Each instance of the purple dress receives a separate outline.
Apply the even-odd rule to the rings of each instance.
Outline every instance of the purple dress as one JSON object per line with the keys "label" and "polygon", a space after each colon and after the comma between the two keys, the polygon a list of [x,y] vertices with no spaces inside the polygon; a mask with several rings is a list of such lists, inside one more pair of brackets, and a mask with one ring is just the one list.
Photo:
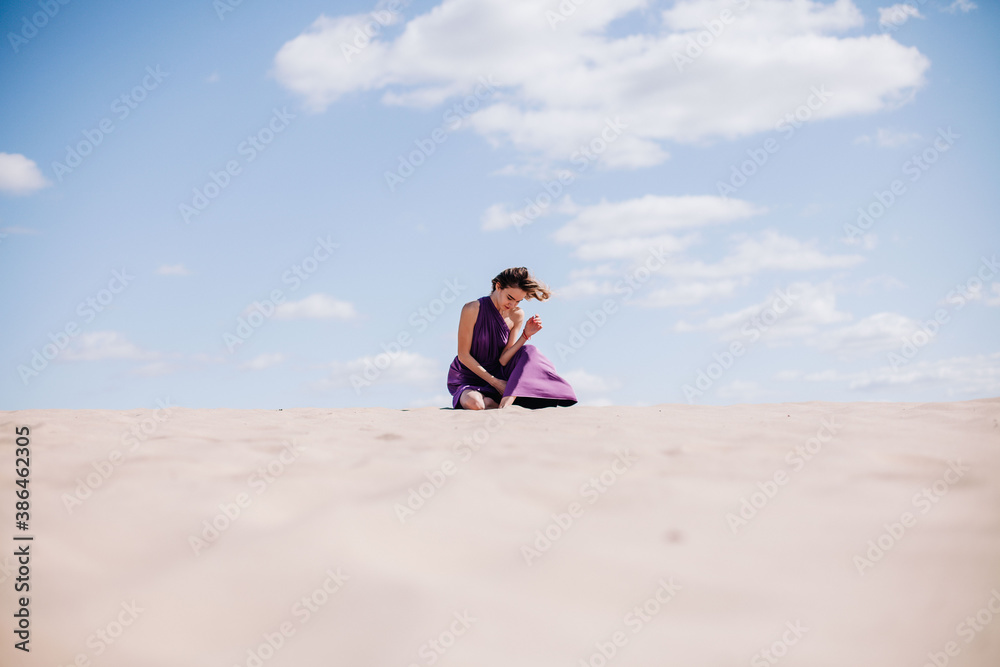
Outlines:
{"label": "purple dress", "polygon": [[[498,358],[509,340],[510,328],[488,294],[478,299],[480,305],[472,336],[470,353],[490,374],[507,382],[504,396],[516,396],[514,403],[528,407],[568,406],[577,403],[576,395],[569,383],[557,374],[552,363],[533,345],[524,344],[503,367]],[[460,409],[460,397],[467,388],[475,389],[499,402],[501,397],[497,391],[461,362],[456,355],[449,369],[447,386],[453,397],[453,408]]]}

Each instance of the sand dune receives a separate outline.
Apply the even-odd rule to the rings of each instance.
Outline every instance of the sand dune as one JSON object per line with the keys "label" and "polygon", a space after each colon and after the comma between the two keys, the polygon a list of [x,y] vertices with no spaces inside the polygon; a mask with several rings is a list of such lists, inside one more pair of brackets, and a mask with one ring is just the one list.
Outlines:
{"label": "sand dune", "polygon": [[[0,512],[9,535],[14,528],[14,428],[31,429],[31,652],[16,651],[8,628],[0,653],[2,665],[196,666],[201,665],[354,666],[757,665],[882,667],[933,664],[994,667],[1000,663],[1000,398],[951,403],[808,403],[706,407],[672,405],[466,412],[434,409],[138,410],[30,410],[0,413],[4,447]],[[0,595],[5,610],[16,610],[14,547],[3,548]]]}

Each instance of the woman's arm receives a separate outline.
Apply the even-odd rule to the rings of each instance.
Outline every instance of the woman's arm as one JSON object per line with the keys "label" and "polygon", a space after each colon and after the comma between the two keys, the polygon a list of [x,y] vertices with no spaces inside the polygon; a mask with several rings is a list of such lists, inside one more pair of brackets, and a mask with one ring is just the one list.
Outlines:
{"label": "woman's arm", "polygon": [[459,361],[495,389],[499,379],[491,375],[470,353],[472,337],[480,305],[477,300],[464,305],[461,312],[458,334],[458,350],[457,354]]}
{"label": "woman's arm", "polygon": [[521,308],[517,308],[512,314],[512,321],[511,334],[505,347],[500,356],[499,361],[502,366],[506,366],[509,361],[520,348],[528,339],[522,331],[522,335],[515,338],[514,333],[519,330],[524,318],[524,313]]}

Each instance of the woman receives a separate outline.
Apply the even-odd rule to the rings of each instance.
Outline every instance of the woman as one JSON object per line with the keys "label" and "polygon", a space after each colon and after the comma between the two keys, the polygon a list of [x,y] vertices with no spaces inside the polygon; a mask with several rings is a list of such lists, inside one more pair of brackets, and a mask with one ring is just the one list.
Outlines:
{"label": "woman", "polygon": [[[573,405],[578,401],[571,386],[556,373],[552,363],[533,346],[524,344],[543,327],[537,313],[525,323],[523,310],[517,306],[521,300],[534,298],[544,302],[551,294],[550,290],[536,281],[525,267],[507,268],[493,279],[491,294],[465,304],[461,313],[458,334],[458,353],[449,370],[447,385],[453,397],[453,407],[477,410],[506,407],[512,403],[529,408]],[[525,328],[519,337],[512,337],[511,333],[519,330],[523,323]]]}

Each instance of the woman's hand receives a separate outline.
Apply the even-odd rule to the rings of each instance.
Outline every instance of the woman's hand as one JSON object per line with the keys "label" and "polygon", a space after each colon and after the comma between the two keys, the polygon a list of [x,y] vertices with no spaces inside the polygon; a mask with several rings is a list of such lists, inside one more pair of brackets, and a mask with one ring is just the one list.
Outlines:
{"label": "woman's hand", "polygon": [[503,396],[506,388],[506,381],[498,378],[494,377],[492,382],[489,384],[495,389]]}
{"label": "woman's hand", "polygon": [[526,322],[524,330],[525,336],[529,338],[542,329],[542,327],[540,315],[535,314]]}

